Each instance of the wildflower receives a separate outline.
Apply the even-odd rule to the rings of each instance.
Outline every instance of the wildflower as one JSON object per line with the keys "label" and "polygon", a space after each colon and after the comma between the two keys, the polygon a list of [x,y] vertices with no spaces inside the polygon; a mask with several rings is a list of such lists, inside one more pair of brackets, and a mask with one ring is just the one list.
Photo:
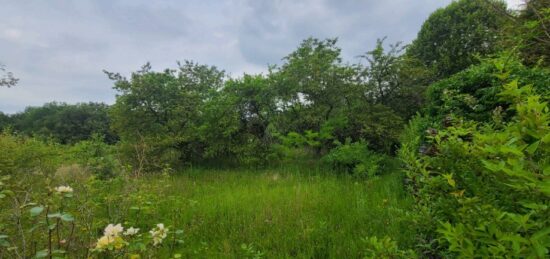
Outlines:
{"label": "wildflower", "polygon": [[114,238],[111,238],[107,236],[103,236],[97,240],[96,249],[103,249],[107,247],[113,240],[114,242]]}
{"label": "wildflower", "polygon": [[68,193],[72,193],[73,191],[73,189],[69,186],[59,186],[55,188],[55,191],[60,194]]}
{"label": "wildflower", "polygon": [[108,248],[122,249],[127,243],[120,237],[118,236],[114,237],[108,236],[103,236],[97,240],[96,249],[98,249],[102,250]]}
{"label": "wildflower", "polygon": [[158,223],[156,227],[151,230],[150,233],[153,239],[153,245],[155,245],[155,246],[161,243],[166,237],[168,232],[168,228],[165,228],[163,224],[162,223]]}
{"label": "wildflower", "polygon": [[[109,224],[104,230],[104,236],[98,239],[96,246],[96,249],[100,249],[100,250],[104,249],[109,248],[121,249],[125,245],[127,244],[120,236],[124,229],[120,223],[119,224],[113,225],[114,224]],[[132,228],[132,231],[136,230]]]}
{"label": "wildflower", "polygon": [[120,223],[116,225],[110,224],[104,229],[104,235],[110,237],[115,237],[119,236],[119,234],[123,232],[124,229],[123,228]]}
{"label": "wildflower", "polygon": [[129,236],[137,234],[139,230],[139,228],[135,228],[131,227],[127,229],[123,234],[127,236]]}

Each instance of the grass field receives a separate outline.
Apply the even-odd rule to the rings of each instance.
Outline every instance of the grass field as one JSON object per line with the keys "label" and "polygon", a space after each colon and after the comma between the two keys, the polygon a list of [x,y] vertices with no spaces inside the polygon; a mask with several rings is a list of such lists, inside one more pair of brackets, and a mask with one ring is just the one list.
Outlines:
{"label": "grass field", "polygon": [[[53,233],[54,246],[64,249],[70,258],[85,258],[93,254],[89,253],[107,225],[120,223],[126,228],[131,226],[139,228],[145,239],[149,235],[148,231],[159,222],[170,228],[170,236],[150,254],[164,258],[231,258],[362,258],[365,245],[363,238],[371,236],[383,237],[389,236],[404,248],[411,247],[414,234],[407,216],[412,206],[413,200],[402,187],[402,176],[397,172],[370,179],[358,179],[321,170],[314,166],[310,168],[304,167],[253,170],[239,169],[224,170],[206,169],[189,169],[181,173],[160,174],[134,178],[119,177],[108,181],[90,180],[86,177],[65,179],[55,176],[49,186],[68,185],[74,188],[74,196],[60,200],[47,194],[42,178],[21,179],[18,187],[32,192],[25,194],[37,204],[63,204],[49,206],[63,212],[68,212],[76,218],[70,222],[58,221],[59,233]],[[10,231],[15,225],[0,224],[16,244],[26,248],[18,253],[33,255],[48,246],[47,229],[48,222],[45,214],[29,218],[29,206],[9,206],[0,216],[10,222],[21,222],[21,226]],[[17,228],[30,230],[21,232]],[[32,244],[24,240],[35,240]]]}
{"label": "grass field", "polygon": [[162,179],[142,179],[134,191],[143,194],[137,196],[145,208],[131,208],[126,216],[112,222],[125,221],[144,228],[152,223],[161,222],[182,230],[184,243],[174,250],[186,256],[202,255],[206,257],[242,257],[258,251],[268,258],[298,257],[303,258],[352,258],[360,256],[363,245],[361,238],[369,236],[389,236],[403,245],[410,245],[412,234],[405,219],[406,211],[410,209],[413,201],[402,191],[401,178],[398,174],[386,175],[376,179],[360,181],[345,177],[317,174],[307,175],[276,170],[254,171],[208,171],[198,170]]}

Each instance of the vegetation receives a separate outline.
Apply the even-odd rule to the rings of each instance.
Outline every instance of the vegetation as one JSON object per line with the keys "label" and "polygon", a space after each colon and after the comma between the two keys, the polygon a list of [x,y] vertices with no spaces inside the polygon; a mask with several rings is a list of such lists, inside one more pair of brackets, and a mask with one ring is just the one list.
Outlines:
{"label": "vegetation", "polygon": [[[530,0],[517,12],[509,11],[501,1],[460,0],[432,13],[410,46],[378,40],[375,49],[365,52],[357,65],[343,62],[337,40],[307,38],[277,66],[269,67],[269,73],[232,78],[216,67],[185,61],[173,69],[154,71],[149,63],[127,77],[106,71],[117,93],[115,105],[91,103],[76,104],[50,103],[11,115],[0,114],[0,245],[0,258],[168,258],[211,257],[250,258],[548,258],[550,251],[550,69],[547,56],[550,7],[547,0]],[[8,73],[0,86],[12,87],[18,82]]]}
{"label": "vegetation", "polygon": [[8,88],[16,85],[19,79],[18,79],[14,77],[12,72],[6,71],[6,69],[4,65],[0,63],[0,71],[2,74],[0,78],[0,87],[8,87]]}

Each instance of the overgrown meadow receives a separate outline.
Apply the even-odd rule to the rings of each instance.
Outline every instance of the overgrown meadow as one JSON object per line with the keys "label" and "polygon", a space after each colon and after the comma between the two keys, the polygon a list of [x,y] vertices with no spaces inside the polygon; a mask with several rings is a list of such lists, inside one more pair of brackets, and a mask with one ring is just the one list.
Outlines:
{"label": "overgrown meadow", "polygon": [[[268,73],[231,78],[221,69],[189,61],[179,62],[177,68],[155,71],[149,63],[128,76],[106,71],[118,93],[114,105],[93,103],[67,104],[54,102],[11,115],[0,115],[0,258],[548,258],[550,254],[550,56],[550,1],[530,0],[519,10],[508,10],[503,2],[494,0],[459,0],[431,14],[411,45],[387,44],[382,38],[354,64],[343,62],[337,39],[306,39],[277,66],[270,66]],[[17,79],[9,72],[0,79],[0,86],[17,87]]]}
{"label": "overgrown meadow", "polygon": [[[100,180],[83,173],[83,169],[76,165],[61,167],[51,175],[28,173],[15,178],[2,178],[2,193],[6,195],[2,200],[2,229],[11,229],[10,236],[1,236],[6,249],[2,255],[20,257],[31,255],[46,258],[51,247],[52,257],[64,257],[79,258],[100,257],[189,258],[223,258],[354,257],[364,253],[368,243],[365,238],[371,236],[387,236],[411,246],[413,233],[408,213],[413,203],[412,197],[403,190],[398,193],[403,180],[402,174],[390,174],[366,181],[347,176],[337,176],[313,162],[293,167],[278,166],[268,169],[189,169],[182,173],[166,170],[158,175],[135,178],[125,174],[111,180]],[[150,231],[158,229],[158,224],[162,224],[167,234],[156,242]],[[112,235],[112,240],[101,242],[104,235]],[[49,150],[55,147],[42,147]]]}

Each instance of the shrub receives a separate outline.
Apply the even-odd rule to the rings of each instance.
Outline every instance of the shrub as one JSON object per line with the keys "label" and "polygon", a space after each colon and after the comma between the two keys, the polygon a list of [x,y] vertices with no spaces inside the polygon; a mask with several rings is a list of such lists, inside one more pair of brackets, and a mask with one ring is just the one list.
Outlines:
{"label": "shrub", "polygon": [[347,143],[339,146],[333,149],[325,156],[321,159],[326,163],[336,170],[342,170],[355,176],[364,177],[371,177],[379,174],[381,165],[384,158],[384,156],[369,150],[367,144],[364,142],[355,142],[353,143]]}
{"label": "shrub", "polygon": [[375,236],[362,239],[366,246],[365,253],[365,258],[373,258],[394,259],[401,258],[406,259],[418,258],[414,251],[409,249],[407,250],[403,250],[398,247],[397,242],[386,236],[385,238],[379,239]]}
{"label": "shrub", "polygon": [[[411,151],[410,146],[417,145],[418,141],[409,139],[403,146],[407,148],[400,153],[407,166],[407,172],[414,184],[414,193],[417,197],[419,213],[423,213],[424,221],[439,222],[437,226],[424,224],[420,238],[425,240],[424,244],[427,249],[436,249],[440,255],[450,252],[450,256],[456,256],[464,258],[484,257],[542,258],[548,256],[550,247],[550,211],[549,207],[550,187],[550,114],[546,96],[537,95],[534,87],[528,86],[519,87],[519,79],[514,79],[499,87],[498,96],[506,108],[501,108],[504,113],[513,115],[507,122],[498,119],[483,123],[454,116],[450,124],[437,130],[433,130],[426,140],[436,152],[422,155]],[[509,72],[503,71],[494,76],[504,79],[508,79]]]}
{"label": "shrub", "polygon": [[74,145],[69,152],[76,161],[83,166],[94,175],[101,179],[106,179],[114,176],[117,166],[117,161],[114,155],[113,147],[105,143],[103,137],[95,134],[90,140],[81,141]]}
{"label": "shrub", "polygon": [[4,151],[0,153],[0,174],[29,173],[40,173],[48,175],[54,173],[60,163],[60,153],[59,145],[52,142],[46,142],[31,138],[22,137],[6,132],[0,134],[0,150]]}
{"label": "shrub", "polygon": [[[550,94],[550,73],[547,69],[539,68],[529,68],[510,57],[505,57],[491,60],[487,60],[479,65],[471,67],[448,78],[435,83],[428,88],[427,93],[427,101],[426,112],[431,116],[438,119],[442,119],[450,114],[477,121],[484,122],[490,120],[495,109],[500,106],[506,108],[508,104],[499,98],[497,95],[501,88],[501,83],[504,75],[510,80],[517,80],[522,85],[531,85],[535,93],[540,95],[543,100],[548,101]],[[505,114],[508,119],[514,114]]]}

